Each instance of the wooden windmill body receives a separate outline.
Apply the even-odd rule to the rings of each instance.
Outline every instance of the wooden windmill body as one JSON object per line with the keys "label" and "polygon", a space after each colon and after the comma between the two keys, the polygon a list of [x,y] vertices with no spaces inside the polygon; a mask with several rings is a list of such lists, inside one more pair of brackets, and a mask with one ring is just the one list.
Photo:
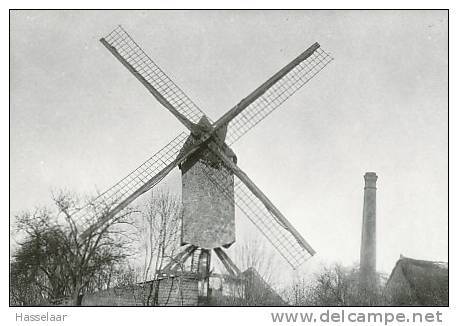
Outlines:
{"label": "wooden windmill body", "polygon": [[[189,158],[180,165],[182,176],[182,196],[183,208],[182,231],[182,245],[189,244],[205,249],[212,249],[222,247],[226,248],[235,242],[235,218],[234,191],[234,175],[227,169],[222,161],[210,149],[204,149]],[[236,164],[236,155],[227,147],[225,155]],[[199,121],[199,126],[209,126],[209,122],[205,116]],[[196,141],[190,136],[184,146],[184,150]],[[213,179],[221,180],[224,185],[215,184],[208,175],[209,173]],[[224,140],[225,134],[220,132],[218,139]]]}
{"label": "wooden windmill body", "polygon": [[[207,278],[212,250],[232,276],[241,273],[224,251],[235,242],[235,206],[239,209],[260,231],[293,268],[297,268],[316,252],[237,164],[237,158],[230,146],[279,106],[331,62],[332,58],[315,43],[270,78],[216,121],[212,122],[156,64],[138,45],[122,27],[118,27],[100,41],[146,88],[149,92],[187,128],[190,133],[181,133],[163,148],[123,179],[92,202],[94,208],[108,200],[113,209],[96,213],[97,221],[86,229],[81,238],[98,230],[139,196],[151,189],[176,167],[181,168],[183,209],[182,230],[182,250],[164,267],[163,272],[172,272],[189,259],[203,279]],[[83,210],[77,214],[89,214]]]}

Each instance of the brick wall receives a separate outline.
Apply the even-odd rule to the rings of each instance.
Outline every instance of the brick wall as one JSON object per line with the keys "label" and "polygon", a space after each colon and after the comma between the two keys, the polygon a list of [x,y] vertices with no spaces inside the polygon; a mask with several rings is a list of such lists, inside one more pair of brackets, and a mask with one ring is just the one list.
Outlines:
{"label": "brick wall", "polygon": [[[153,305],[153,296],[149,294],[155,284],[147,283],[143,285],[135,285],[123,287],[118,287],[86,294],[83,298],[82,303],[83,306],[142,306],[147,304],[149,296],[149,305]],[[190,277],[170,277],[159,280],[158,301],[158,306],[194,306],[198,305],[198,294],[197,279]]]}
{"label": "brick wall", "polygon": [[158,306],[198,306],[198,283],[196,279],[188,278],[173,277],[160,280],[159,285]]}

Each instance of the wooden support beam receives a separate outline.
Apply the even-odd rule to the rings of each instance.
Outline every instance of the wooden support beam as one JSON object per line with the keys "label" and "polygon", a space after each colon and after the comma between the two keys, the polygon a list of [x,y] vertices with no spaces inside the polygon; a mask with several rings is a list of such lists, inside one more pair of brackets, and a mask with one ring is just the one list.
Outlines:
{"label": "wooden support beam", "polygon": [[236,275],[235,271],[234,271],[230,265],[224,258],[220,253],[220,252],[216,250],[218,248],[214,248],[214,250],[216,254],[219,259],[223,264],[227,271],[230,275],[235,277]]}
{"label": "wooden support beam", "polygon": [[172,259],[172,260],[161,270],[165,272],[175,270],[178,265],[183,264],[184,264],[187,259],[192,255],[197,248],[196,246],[192,245],[191,245],[187,247],[173,258]]}
{"label": "wooden support beam", "polygon": [[225,267],[227,271],[232,275],[230,276],[237,276],[241,273],[237,266],[235,264],[230,258],[224,251],[222,248],[214,248],[214,250],[216,254]]}

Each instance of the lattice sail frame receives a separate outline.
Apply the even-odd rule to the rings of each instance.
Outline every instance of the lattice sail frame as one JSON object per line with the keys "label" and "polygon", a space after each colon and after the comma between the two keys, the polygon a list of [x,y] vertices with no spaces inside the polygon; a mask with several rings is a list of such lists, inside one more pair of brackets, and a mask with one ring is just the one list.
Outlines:
{"label": "lattice sail frame", "polygon": [[120,26],[119,26],[103,39],[118,52],[141,77],[155,89],[174,107],[185,117],[190,121],[196,124],[204,114],[198,107],[162,70],[138,45],[128,33]]}
{"label": "lattice sail frame", "polygon": [[311,55],[296,66],[278,81],[246,108],[229,123],[227,133],[226,141],[230,146],[242,136],[265,118],[302,87],[331,62],[334,59],[319,46]]}
{"label": "lattice sail frame", "polygon": [[[122,179],[113,186],[101,194],[80,210],[73,214],[74,219],[81,223],[85,223],[103,218],[106,213],[107,208],[113,208],[119,204],[134,192],[158,174],[168,165],[174,162],[178,157],[188,137],[187,132],[182,132],[165,146]],[[151,188],[162,180],[161,179],[151,186]]]}
{"label": "lattice sail frame", "polygon": [[312,253],[309,252],[286,226],[271,212],[262,203],[247,187],[240,179],[234,176],[234,197],[229,187],[233,185],[227,183],[228,177],[232,172],[221,161],[219,170],[219,174],[212,173],[211,169],[207,166],[202,169],[211,182],[215,184],[225,195],[227,199],[234,203],[240,210],[258,229],[267,239],[285,260],[291,265],[293,269],[296,269],[311,257]]}

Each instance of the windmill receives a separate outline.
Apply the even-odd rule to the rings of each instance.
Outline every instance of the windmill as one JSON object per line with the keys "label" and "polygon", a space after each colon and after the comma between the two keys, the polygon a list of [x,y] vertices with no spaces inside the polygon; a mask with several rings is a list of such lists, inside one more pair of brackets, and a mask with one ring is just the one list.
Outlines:
{"label": "windmill", "polygon": [[[95,213],[97,222],[88,227],[82,234],[83,238],[109,221],[139,196],[153,188],[169,173],[177,167],[181,169],[183,208],[181,250],[163,270],[172,272],[180,264],[191,258],[199,273],[208,275],[212,250],[232,276],[241,272],[224,251],[235,242],[235,207],[245,214],[292,267],[296,268],[316,252],[301,235],[237,164],[237,158],[230,146],[278,107],[333,60],[316,42],[214,122],[199,109],[191,99],[167,76],[122,27],[118,26],[108,35],[100,39],[101,43],[136,77],[158,102],[173,114],[189,131],[180,134],[128,175],[93,201],[92,207],[103,207],[103,203],[110,202],[110,210],[99,209]],[[76,213],[82,216],[90,213],[83,210]]]}

